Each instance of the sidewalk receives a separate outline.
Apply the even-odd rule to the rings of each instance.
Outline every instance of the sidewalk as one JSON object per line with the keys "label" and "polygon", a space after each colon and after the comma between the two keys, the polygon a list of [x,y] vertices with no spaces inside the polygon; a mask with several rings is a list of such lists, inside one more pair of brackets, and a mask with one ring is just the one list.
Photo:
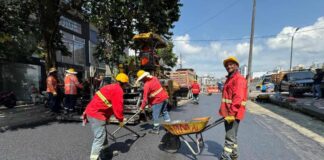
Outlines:
{"label": "sidewalk", "polygon": [[314,100],[310,97],[306,97],[296,98],[296,102],[291,102],[287,100],[289,98],[284,96],[272,95],[274,96],[270,96],[270,102],[290,109],[299,111],[308,115],[313,116],[321,120],[324,120],[324,99]]}
{"label": "sidewalk", "polygon": [[7,109],[3,108],[0,109],[0,132],[3,132],[7,130],[11,130],[19,128],[30,127],[50,122],[55,120],[56,118],[55,116],[51,115],[51,114],[47,108],[46,108],[42,105],[24,105],[22,106],[17,106],[11,109]]}
{"label": "sidewalk", "polygon": [[283,94],[265,93],[256,92],[252,92],[250,95],[250,99],[254,99],[260,94],[269,94],[269,99],[270,103],[296,111],[302,112],[303,113],[317,118],[321,120],[324,120],[324,99],[315,100],[311,97],[307,96],[300,97],[296,97],[292,100],[289,99],[287,95]]}

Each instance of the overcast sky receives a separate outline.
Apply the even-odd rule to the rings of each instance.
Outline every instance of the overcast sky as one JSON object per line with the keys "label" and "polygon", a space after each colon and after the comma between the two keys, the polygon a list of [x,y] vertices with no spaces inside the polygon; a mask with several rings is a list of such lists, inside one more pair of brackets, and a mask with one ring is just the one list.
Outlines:
{"label": "overcast sky", "polygon": [[[182,55],[182,64],[183,68],[194,68],[200,76],[207,74],[217,77],[223,77],[227,74],[221,62],[230,55],[237,56],[241,65],[247,64],[248,60],[249,46],[249,37],[251,28],[252,0],[206,0],[202,1],[190,0],[182,0],[183,5],[180,20],[175,25],[173,38],[175,46],[174,51],[178,56]],[[314,63],[324,63],[324,0],[283,0],[257,0],[255,26],[255,38],[254,42],[252,71],[256,72],[272,70],[279,66],[285,69],[289,68],[290,59],[291,37],[296,28],[300,28],[294,36],[293,65],[302,64],[308,66]]]}

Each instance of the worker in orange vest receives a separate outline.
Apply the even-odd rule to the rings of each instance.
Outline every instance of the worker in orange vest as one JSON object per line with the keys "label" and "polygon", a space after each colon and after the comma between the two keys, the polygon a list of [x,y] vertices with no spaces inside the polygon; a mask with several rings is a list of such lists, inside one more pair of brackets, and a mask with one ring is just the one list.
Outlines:
{"label": "worker in orange vest", "polygon": [[237,134],[240,121],[243,120],[245,113],[245,109],[247,97],[247,82],[245,78],[240,74],[239,70],[239,62],[235,56],[231,56],[223,61],[224,66],[228,72],[227,79],[224,85],[219,113],[225,120],[225,130],[226,132],[224,148],[221,156],[221,160],[225,160],[230,159],[234,160],[238,159],[238,153]]}
{"label": "worker in orange vest", "polygon": [[64,109],[66,110],[66,113],[73,112],[76,104],[77,96],[77,88],[83,88],[82,84],[80,84],[76,75],[77,73],[73,68],[69,68],[71,69],[66,70],[66,75],[64,79],[65,100],[65,105]]}
{"label": "worker in orange vest", "polygon": [[193,98],[194,102],[198,104],[200,90],[200,86],[197,82],[197,80],[194,80],[194,82],[191,86],[191,90],[193,95]]}
{"label": "worker in orange vest", "polygon": [[162,115],[164,120],[167,122],[171,121],[169,114],[167,110],[168,100],[168,95],[166,91],[163,88],[158,78],[150,75],[150,73],[146,72],[143,70],[139,70],[137,73],[137,78],[138,76],[136,83],[140,82],[138,81],[143,81],[144,83],[143,99],[140,108],[142,111],[147,106],[152,107],[153,127],[153,128],[149,133],[155,134],[159,134],[159,126],[160,128],[159,119],[160,115]]}
{"label": "worker in orange vest", "polygon": [[120,122],[118,126],[122,127],[124,126],[123,119],[124,121],[123,112],[123,96],[124,94],[123,89],[128,85],[129,79],[127,75],[123,73],[119,73],[115,78],[117,83],[106,85],[102,87],[99,91],[97,91],[93,98],[87,106],[83,115],[84,124],[89,119],[94,136],[94,138],[91,151],[90,160],[97,160],[102,153],[101,152],[108,143],[107,138],[107,131],[105,126],[111,115],[113,115]]}
{"label": "worker in orange vest", "polygon": [[57,72],[56,68],[53,67],[49,69],[48,74],[46,81],[47,87],[46,91],[48,94],[48,106],[54,114],[59,112],[60,108],[59,104],[58,91],[58,83]]}

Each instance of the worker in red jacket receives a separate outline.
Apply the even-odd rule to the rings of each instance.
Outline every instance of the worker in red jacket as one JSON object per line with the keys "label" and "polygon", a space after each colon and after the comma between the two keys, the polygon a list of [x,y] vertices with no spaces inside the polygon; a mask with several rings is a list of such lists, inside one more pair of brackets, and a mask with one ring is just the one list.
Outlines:
{"label": "worker in red jacket", "polygon": [[157,77],[152,76],[147,72],[144,71],[144,70],[140,70],[136,73],[138,78],[136,82],[137,84],[139,81],[143,81],[144,83],[143,99],[141,105],[140,109],[143,110],[147,105],[152,108],[153,124],[153,128],[149,133],[155,134],[159,134],[159,126],[160,128],[159,119],[160,115],[162,115],[164,120],[167,122],[171,121],[169,114],[167,110],[168,100],[168,95],[166,91],[163,88],[160,82]]}
{"label": "worker in red jacket", "polygon": [[193,98],[194,102],[198,103],[200,90],[200,86],[197,82],[197,80],[194,80],[194,82],[191,86],[191,90],[193,95]]}
{"label": "worker in red jacket", "polygon": [[94,138],[91,151],[90,160],[98,160],[100,153],[108,143],[107,138],[107,131],[105,126],[111,115],[114,115],[119,122],[120,127],[123,127],[124,123],[123,122],[124,119],[123,114],[123,97],[124,93],[123,90],[127,85],[129,79],[127,75],[123,73],[119,73],[115,78],[117,83],[112,84],[104,86],[98,91],[96,93],[93,98],[87,106],[83,115],[84,122],[85,121],[89,120],[94,136]]}
{"label": "worker in red jacket", "polygon": [[227,79],[224,85],[219,113],[225,120],[225,130],[226,132],[224,148],[221,156],[221,160],[225,160],[230,159],[234,160],[238,159],[238,153],[237,134],[240,121],[244,118],[246,102],[247,98],[247,82],[245,78],[240,74],[239,70],[239,62],[236,57],[231,56],[223,61],[224,66],[228,72]]}

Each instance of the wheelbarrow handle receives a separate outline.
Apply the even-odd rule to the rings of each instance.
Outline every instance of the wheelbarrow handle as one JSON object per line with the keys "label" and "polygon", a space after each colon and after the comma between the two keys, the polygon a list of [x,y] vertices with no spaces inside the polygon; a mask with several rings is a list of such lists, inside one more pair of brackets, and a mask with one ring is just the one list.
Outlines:
{"label": "wheelbarrow handle", "polygon": [[221,118],[206,126],[203,130],[204,131],[208,130],[224,122],[225,120],[223,117]]}

